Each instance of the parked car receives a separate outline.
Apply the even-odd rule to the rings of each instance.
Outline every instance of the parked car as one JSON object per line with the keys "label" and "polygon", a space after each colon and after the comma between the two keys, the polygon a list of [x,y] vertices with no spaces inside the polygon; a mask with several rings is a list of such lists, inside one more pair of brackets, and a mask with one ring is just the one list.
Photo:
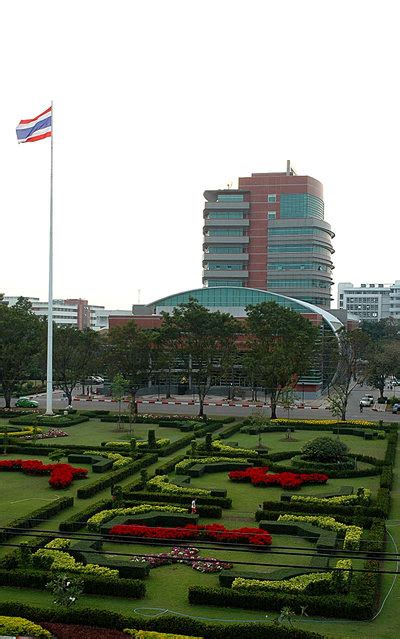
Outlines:
{"label": "parked car", "polygon": [[393,404],[392,409],[392,413],[394,414],[398,414],[396,413],[400,412],[400,404],[398,403],[394,403],[396,404]]}
{"label": "parked car", "polygon": [[101,384],[104,383],[104,378],[103,378],[99,376],[92,376],[88,378],[89,383],[97,384]]}
{"label": "parked car", "polygon": [[371,395],[366,395],[362,397],[360,401],[360,405],[365,406],[371,406],[373,405],[375,401],[373,396]]}
{"label": "parked car", "polygon": [[17,401],[15,405],[17,406],[15,407],[28,408],[37,408],[39,405],[38,401],[29,399],[29,398],[24,397],[20,397]]}

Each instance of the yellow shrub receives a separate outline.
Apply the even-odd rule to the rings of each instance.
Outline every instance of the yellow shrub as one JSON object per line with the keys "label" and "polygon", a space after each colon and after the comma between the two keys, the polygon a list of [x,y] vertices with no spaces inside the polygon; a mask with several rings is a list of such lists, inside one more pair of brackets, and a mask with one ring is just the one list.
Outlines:
{"label": "yellow shrub", "polygon": [[0,633],[16,636],[17,635],[28,635],[37,639],[51,639],[52,636],[50,632],[44,629],[40,626],[26,619],[18,617],[0,616]]}

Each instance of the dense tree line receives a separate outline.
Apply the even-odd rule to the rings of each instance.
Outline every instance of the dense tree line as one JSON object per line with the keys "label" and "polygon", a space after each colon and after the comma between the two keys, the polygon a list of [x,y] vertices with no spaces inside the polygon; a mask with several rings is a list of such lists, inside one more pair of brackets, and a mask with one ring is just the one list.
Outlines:
{"label": "dense tree line", "polygon": [[[203,416],[205,399],[212,385],[233,377],[239,369],[252,389],[263,388],[271,397],[271,415],[275,417],[277,404],[289,396],[299,379],[317,362],[331,383],[330,403],[334,413],[345,420],[348,398],[355,384],[367,381],[383,395],[386,379],[400,370],[400,334],[398,322],[365,323],[358,329],[351,331],[342,330],[336,338],[321,339],[321,330],[300,314],[270,301],[247,307],[247,317],[239,320],[226,313],[211,311],[193,299],[176,307],[171,314],[163,313],[163,323],[159,329],[146,330],[139,328],[133,320],[110,330],[104,335],[88,329],[82,331],[70,326],[54,326],[53,380],[66,394],[70,404],[75,387],[100,371],[114,381],[113,390],[118,396],[129,395],[133,421],[137,413],[136,393],[153,377],[162,379],[168,396],[178,373],[198,395],[199,414]],[[29,302],[21,298],[15,306],[9,307],[0,303],[0,381],[6,405],[10,407],[11,397],[19,382],[30,379],[44,379],[46,368],[46,321],[38,318],[31,310]]]}

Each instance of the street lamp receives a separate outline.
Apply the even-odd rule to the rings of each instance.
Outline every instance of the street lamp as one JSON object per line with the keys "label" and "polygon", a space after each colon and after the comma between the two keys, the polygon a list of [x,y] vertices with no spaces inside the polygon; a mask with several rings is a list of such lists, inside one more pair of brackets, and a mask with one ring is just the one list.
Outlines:
{"label": "street lamp", "polygon": [[304,406],[304,382],[302,382],[302,402]]}

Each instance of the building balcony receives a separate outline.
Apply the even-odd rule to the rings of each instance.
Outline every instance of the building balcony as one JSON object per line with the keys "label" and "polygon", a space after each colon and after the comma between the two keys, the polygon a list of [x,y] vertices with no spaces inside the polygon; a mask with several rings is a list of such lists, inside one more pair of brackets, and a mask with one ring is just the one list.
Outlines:
{"label": "building balcony", "polygon": [[204,236],[203,241],[203,245],[220,245],[229,244],[233,245],[238,244],[249,244],[249,236]]}
{"label": "building balcony", "polygon": [[216,210],[220,211],[227,210],[231,210],[248,211],[250,208],[250,202],[231,202],[228,201],[224,202],[206,202],[205,205],[204,211]]}
{"label": "building balcony", "polygon": [[248,262],[249,258],[249,253],[217,253],[219,254],[211,253],[203,253],[203,263],[208,262],[208,263],[213,262],[233,262],[231,261],[240,262]]}
{"label": "building balcony", "polygon": [[230,227],[228,228],[237,227],[249,227],[249,219],[211,219],[205,218],[204,222],[205,228],[212,227]]}
{"label": "building balcony", "polygon": [[248,271],[246,270],[213,270],[203,269],[203,280],[206,279],[208,280],[213,279],[248,279]]}

